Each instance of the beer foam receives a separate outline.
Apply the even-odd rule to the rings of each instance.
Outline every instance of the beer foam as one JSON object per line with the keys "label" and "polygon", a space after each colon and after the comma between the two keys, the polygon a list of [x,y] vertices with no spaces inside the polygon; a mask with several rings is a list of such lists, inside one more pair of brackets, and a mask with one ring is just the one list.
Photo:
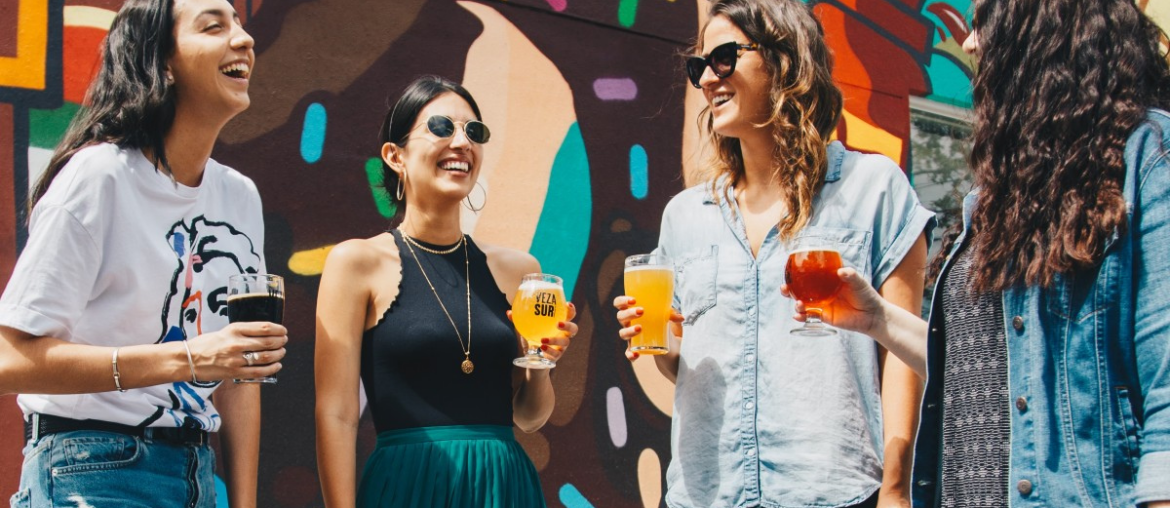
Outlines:
{"label": "beer foam", "polygon": [[808,248],[803,248],[795,250],[789,251],[789,255],[801,253],[812,252],[832,252],[836,253],[840,256],[840,252],[838,249],[829,247],[810,247]]}
{"label": "beer foam", "polygon": [[563,291],[563,287],[559,285],[550,282],[539,280],[529,280],[522,283],[519,288],[520,291],[531,292],[540,290],[547,291]]}
{"label": "beer foam", "polygon": [[258,298],[275,297],[283,299],[285,297],[282,295],[274,295],[270,293],[266,292],[255,292],[251,293],[247,293],[230,295],[227,298],[228,301],[247,298]]}
{"label": "beer foam", "polygon": [[671,267],[660,265],[640,265],[638,266],[626,267],[625,272],[644,271],[656,271],[673,272],[673,269]]}

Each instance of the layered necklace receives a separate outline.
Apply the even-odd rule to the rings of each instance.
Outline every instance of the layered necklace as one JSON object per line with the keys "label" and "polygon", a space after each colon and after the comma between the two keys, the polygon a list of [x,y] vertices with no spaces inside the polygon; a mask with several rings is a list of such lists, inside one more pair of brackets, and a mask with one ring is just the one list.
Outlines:
{"label": "layered necklace", "polygon": [[[474,369],[474,363],[470,360],[471,334],[470,282],[469,275],[469,257],[467,249],[466,235],[462,235],[459,241],[448,249],[443,250],[429,248],[403,232],[402,236],[419,269],[451,325],[455,331],[465,358],[461,365],[461,370],[466,374],[471,374]],[[460,330],[455,324],[453,319],[424,269],[414,249],[415,247],[426,252],[437,255],[446,255],[454,252],[462,245],[465,256],[465,272],[467,315],[467,331],[466,346],[464,346],[464,339]]]}

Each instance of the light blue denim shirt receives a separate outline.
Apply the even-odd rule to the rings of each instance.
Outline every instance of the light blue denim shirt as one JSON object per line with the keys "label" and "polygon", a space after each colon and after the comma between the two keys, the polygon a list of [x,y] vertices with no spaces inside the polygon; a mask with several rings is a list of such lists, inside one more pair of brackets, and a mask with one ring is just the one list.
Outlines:
{"label": "light blue denim shirt", "polygon": [[[1170,114],[1153,110],[1127,141],[1125,156],[1127,167],[1124,194],[1127,205],[1128,230],[1111,238],[1098,268],[1059,277],[1050,288],[1022,287],[1003,291],[1004,327],[1008,345],[1011,449],[1007,484],[1009,504],[1013,507],[1132,507],[1152,501],[1170,500],[1170,151]],[[915,507],[939,507],[944,350],[941,311],[932,311],[927,346],[927,380],[913,468],[913,503]],[[968,224],[975,199],[975,193],[964,200],[964,224]],[[941,294],[936,289],[931,308],[941,310]],[[956,251],[966,239],[966,231],[955,245]]]}
{"label": "light blue denim shirt", "polygon": [[[658,249],[674,260],[676,269],[675,305],[686,316],[676,388],[666,503],[673,508],[841,506],[863,501],[880,487],[882,473],[883,439],[877,348],[872,338],[848,332],[832,337],[800,337],[789,334],[799,323],[793,320],[793,301],[779,294],[789,250],[773,228],[765,238],[757,256],[752,255],[736,203],[724,199],[722,179],[713,192],[708,183],[691,188],[674,197],[665,209]],[[811,223],[797,235],[823,237],[836,243],[845,263],[866,274],[877,288],[890,275],[923,232],[933,228],[934,214],[922,207],[901,169],[887,157],[851,152],[835,141],[828,148],[829,166],[824,187],[815,200]]]}

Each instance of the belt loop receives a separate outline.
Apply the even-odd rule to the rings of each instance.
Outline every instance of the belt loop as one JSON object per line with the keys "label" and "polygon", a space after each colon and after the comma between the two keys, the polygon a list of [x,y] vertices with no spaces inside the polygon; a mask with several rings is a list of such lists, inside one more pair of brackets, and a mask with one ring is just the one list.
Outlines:
{"label": "belt loop", "polygon": [[153,437],[154,429],[150,427],[147,427],[142,430],[142,438],[145,443],[149,444],[153,443]]}
{"label": "belt loop", "polygon": [[40,433],[40,414],[36,412],[32,413],[30,418],[31,422],[31,442],[35,445],[39,441]]}

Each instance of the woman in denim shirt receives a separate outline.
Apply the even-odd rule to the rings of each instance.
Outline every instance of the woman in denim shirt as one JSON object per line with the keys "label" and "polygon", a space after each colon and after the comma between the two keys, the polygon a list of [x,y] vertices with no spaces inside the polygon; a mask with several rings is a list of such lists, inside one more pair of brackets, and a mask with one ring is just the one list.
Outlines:
{"label": "woman in denim shirt", "polygon": [[838,301],[834,324],[868,333],[928,377],[913,471],[915,506],[1170,507],[1170,148],[1170,70],[1162,44],[1166,36],[1129,0],[976,1],[973,32],[963,47],[978,57],[978,74],[974,82],[975,128],[971,161],[977,188],[964,202],[963,231],[944,262],[928,323],[883,301],[849,269],[839,271],[849,288]]}
{"label": "woman in denim shirt", "polygon": [[[718,153],[712,179],[673,198],[664,213],[658,250],[673,259],[676,267],[675,307],[682,312],[685,341],[672,341],[670,354],[656,357],[658,368],[676,384],[666,504],[672,507],[908,506],[910,452],[921,381],[910,369],[860,334],[845,332],[833,337],[802,337],[791,334],[793,304],[779,292],[792,239],[815,236],[833,243],[849,266],[857,267],[885,296],[911,310],[920,307],[928,234],[934,215],[920,205],[903,172],[889,158],[848,151],[838,142],[828,142],[841,115],[842,97],[831,76],[832,62],[821,28],[809,8],[799,0],[725,0],[712,2],[709,20],[687,68],[692,84],[701,89],[708,104],[704,119]],[[628,322],[642,311],[624,295],[615,301],[625,340],[640,332]]]}

